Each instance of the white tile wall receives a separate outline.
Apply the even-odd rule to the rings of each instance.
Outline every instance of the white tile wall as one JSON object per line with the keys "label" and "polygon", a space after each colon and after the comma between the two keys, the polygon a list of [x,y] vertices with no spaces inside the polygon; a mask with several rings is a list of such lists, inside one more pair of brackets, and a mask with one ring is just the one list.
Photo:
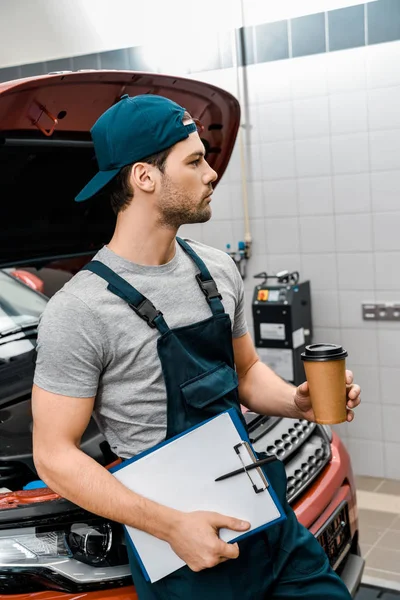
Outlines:
{"label": "white tile wall", "polygon": [[328,90],[327,66],[328,58],[328,54],[320,54],[318,55],[301,57],[293,59],[288,62],[290,66],[291,84],[292,94],[294,99],[306,97],[312,97],[325,95]]}
{"label": "white tile wall", "polygon": [[347,134],[359,132],[366,132],[368,128],[367,95],[365,90],[351,91],[347,91],[339,94],[332,94],[330,97],[330,117],[331,131],[333,135]]}
{"label": "white tile wall", "polygon": [[357,48],[349,50],[332,52],[327,55],[327,67],[328,89],[331,94],[342,92],[349,92],[353,90],[366,89],[366,57],[364,48]]}
{"label": "white tile wall", "polygon": [[383,404],[395,405],[400,406],[400,388],[399,384],[400,380],[400,367],[381,367],[380,371],[381,393],[381,400]]}
{"label": "white tile wall", "polygon": [[333,178],[334,202],[335,213],[342,213],[369,212],[371,204],[370,193],[370,173],[356,173],[341,175],[335,175]]}
{"label": "white tile wall", "polygon": [[[314,341],[340,343],[349,351],[347,365],[362,388],[362,405],[356,412],[356,421],[336,428],[349,449],[355,474],[400,478],[400,437],[398,431],[400,416],[400,323],[377,324],[361,320],[361,305],[366,300],[400,301],[400,109],[400,41],[349,50],[249,66],[247,70],[250,127],[246,148],[251,235],[253,239],[253,257],[249,260],[245,285],[249,328],[252,332],[251,297],[256,280],[252,277],[259,271],[298,270],[302,280],[310,279],[314,325]],[[244,217],[239,153],[236,145],[233,157],[213,201],[214,220],[204,225],[187,227],[206,242],[223,249],[228,241],[235,248],[244,235]],[[204,74],[206,79],[237,94],[237,72],[229,70]],[[201,80],[203,72],[194,76]]]}
{"label": "white tile wall", "polygon": [[383,428],[385,437],[385,441],[391,442],[400,443],[399,430],[400,406],[386,405],[383,414]]}
{"label": "white tile wall", "polygon": [[221,180],[221,183],[216,189],[213,195],[211,203],[212,217],[213,221],[220,220],[233,219],[233,207],[231,202],[229,202],[230,188],[232,187],[227,183],[223,183]]}
{"label": "white tile wall", "polygon": [[369,366],[367,367],[358,365],[353,368],[353,374],[355,379],[362,389],[362,403],[378,405],[381,403],[380,390],[380,369],[376,366]]}
{"label": "white tile wall", "polygon": [[388,213],[377,213],[374,217],[374,243],[376,251],[396,250],[400,250],[400,212],[392,212]]}
{"label": "white tile wall", "polygon": [[321,137],[329,135],[329,103],[327,95],[319,97],[311,97],[297,100],[293,103],[294,125],[294,132],[295,138],[299,139],[313,137]]}
{"label": "white tile wall", "polygon": [[268,252],[274,254],[295,253],[300,251],[298,219],[296,218],[287,217],[285,218],[269,218],[265,220],[266,238]]}
{"label": "white tile wall", "polygon": [[[244,203],[242,186],[235,184],[228,184],[228,189],[225,198],[225,202],[227,206],[228,215],[231,210],[232,212],[232,218],[235,220],[241,219],[242,221],[244,218]],[[248,195],[251,183],[248,181]],[[213,198],[212,205],[215,201],[215,198]],[[218,187],[215,193],[218,194]]]}
{"label": "white tile wall", "polygon": [[336,248],[338,252],[367,252],[372,250],[372,218],[369,213],[353,215],[338,215],[335,217],[336,227]]}
{"label": "white tile wall", "polygon": [[376,441],[383,442],[382,410],[381,405],[376,403],[368,403],[363,401],[357,411],[357,417],[351,423],[348,428],[347,434],[350,439],[355,439]]}
{"label": "white tile wall", "polygon": [[260,148],[260,159],[263,166],[262,174],[264,179],[285,179],[295,177],[295,164],[294,145],[292,141],[284,141],[265,144],[262,144]]}
{"label": "white tile wall", "polygon": [[349,365],[355,369],[356,365],[375,367],[378,363],[378,353],[376,332],[368,329],[342,328],[341,332],[342,342],[349,355],[347,361]]}
{"label": "white tile wall", "polygon": [[372,171],[386,170],[391,169],[400,169],[400,130],[396,129],[392,130],[370,131],[369,137],[370,143],[370,147],[371,167]]}
{"label": "white tile wall", "polygon": [[393,69],[393,64],[399,64],[400,58],[400,42],[392,42],[367,46],[364,50],[366,61],[367,83],[369,88],[379,87],[394,86],[400,84],[400,73],[398,69]]}
{"label": "white tile wall", "polygon": [[[247,193],[249,214],[252,219],[260,219],[264,217],[265,213],[265,199],[264,194],[263,185],[261,181],[256,181],[252,182],[247,182]],[[243,191],[241,194],[242,205],[243,207]]]}
{"label": "white tile wall", "polygon": [[181,227],[178,233],[180,237],[184,237],[199,241],[204,243],[203,236],[203,224],[189,224]]}
{"label": "white tile wall", "polygon": [[231,243],[235,248],[236,244],[232,243],[234,239],[233,233],[232,220],[212,220],[203,225],[203,242],[206,244],[211,245],[221,250],[226,250],[226,244]]}
{"label": "white tile wall", "polygon": [[337,328],[331,328],[323,327],[325,328],[317,327],[314,328],[313,343],[326,343],[343,344],[341,337],[340,330]]}
{"label": "white tile wall", "polygon": [[368,133],[352,133],[354,134],[338,135],[332,136],[332,159],[333,171],[335,174],[348,173],[357,173],[369,170]]}
{"label": "white tile wall", "polygon": [[355,474],[367,476],[384,477],[385,468],[384,453],[384,444],[380,441],[373,441],[368,439],[366,435],[364,439],[352,438],[351,428],[349,426],[348,431],[348,436],[346,444],[348,450],[351,458],[353,470]]}
{"label": "white tile wall", "polygon": [[350,214],[348,215],[339,215],[335,217],[336,229],[336,248],[338,252],[349,252],[372,251],[372,219],[371,214],[358,214],[354,215]]}
{"label": "white tile wall", "polygon": [[268,262],[271,272],[276,273],[283,270],[296,271],[302,274],[302,262],[300,253],[296,253],[294,254],[268,254],[269,264]]}
{"label": "white tile wall", "polygon": [[345,253],[337,255],[338,285],[339,289],[343,290],[355,290],[372,289],[375,285],[375,266],[374,255],[371,253]]}
{"label": "white tile wall", "polygon": [[[250,97],[252,101],[261,104],[272,102],[291,100],[291,60],[285,61],[273,62],[248,66],[246,75],[248,87],[250,91]],[[199,78],[202,79],[202,73],[199,73]]]}
{"label": "white tile wall", "polygon": [[301,178],[297,180],[298,190],[298,197],[299,211],[300,215],[314,215],[333,214],[333,202],[332,183],[330,175],[323,177],[317,177]]}
{"label": "white tile wall", "polygon": [[269,142],[293,140],[293,128],[292,105],[291,101],[281,101],[257,106],[258,112],[258,122],[255,128],[259,130],[262,142]]}
{"label": "white tile wall", "polygon": [[269,180],[263,182],[264,214],[267,217],[290,216],[296,216],[298,213],[297,192],[296,179],[291,179]]}
{"label": "white tile wall", "polygon": [[386,442],[384,445],[384,476],[387,478],[400,480],[400,463],[399,459],[400,453],[400,443],[394,443]]}
{"label": "white tile wall", "polygon": [[400,363],[400,330],[379,330],[378,333],[379,355],[379,362],[381,366],[390,367],[397,367]]}
{"label": "white tile wall", "polygon": [[316,327],[330,327],[339,328],[339,313],[338,294],[332,291],[314,291],[312,297],[312,313],[313,325]]}
{"label": "white tile wall", "polygon": [[330,141],[329,137],[321,137],[310,139],[299,139],[295,141],[296,166],[297,170],[297,176],[301,178],[304,177],[315,177],[331,174],[331,154]]}
{"label": "white tile wall", "polygon": [[390,171],[380,171],[371,172],[370,176],[371,182],[372,207],[375,212],[386,211],[395,211],[399,209],[400,187],[400,170],[394,170]]}
{"label": "white tile wall", "polygon": [[400,101],[400,86],[388,88],[377,88],[369,90],[368,95],[368,108],[369,126],[371,130],[382,130],[387,129],[400,128],[400,116],[398,108]]}
{"label": "white tile wall", "polygon": [[377,329],[377,323],[373,321],[365,322],[362,318],[362,303],[375,302],[375,291],[370,289],[371,290],[340,290],[338,294],[339,299],[340,321],[340,326],[348,328],[357,327],[369,329]]}
{"label": "white tile wall", "polygon": [[333,252],[335,249],[335,239],[334,216],[322,216],[320,217],[300,217],[299,221],[300,227],[301,247],[303,252],[309,253],[320,252]]}
{"label": "white tile wall", "polygon": [[306,280],[310,280],[311,284],[313,290],[337,290],[337,267],[335,254],[314,253],[316,254],[303,254],[302,259],[303,269],[302,278]]}
{"label": "white tile wall", "polygon": [[378,290],[400,290],[400,271],[399,267],[400,263],[400,252],[375,252],[375,266],[376,288]]}

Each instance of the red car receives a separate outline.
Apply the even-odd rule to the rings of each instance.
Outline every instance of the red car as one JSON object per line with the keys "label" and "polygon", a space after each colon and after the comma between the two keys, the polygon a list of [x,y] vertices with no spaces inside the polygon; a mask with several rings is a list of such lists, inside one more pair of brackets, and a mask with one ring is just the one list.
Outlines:
{"label": "red car", "polygon": [[[49,272],[49,267],[75,272],[109,239],[114,225],[114,216],[106,199],[96,198],[95,202],[74,203],[74,196],[97,170],[89,130],[98,116],[124,94],[133,95],[147,93],[166,95],[188,109],[203,125],[202,137],[210,165],[222,176],[228,164],[239,127],[240,109],[238,102],[231,94],[211,85],[184,78],[124,71],[88,71],[59,73],[0,84],[0,193],[1,197],[0,276],[0,598],[4,600],[96,600],[132,600],[137,597],[130,576],[121,526],[88,513],[47,489],[23,489],[37,478],[32,459],[30,400],[38,319],[48,300],[39,283],[22,272],[25,266]],[[274,452],[284,462],[288,478],[287,495],[299,519],[321,542],[330,560],[354,596],[359,586],[364,564],[359,552],[356,494],[349,455],[338,437],[330,428],[301,420],[265,417],[246,412],[250,436],[256,449]],[[92,420],[82,441],[82,449],[106,467],[116,459]],[[13,276],[8,272],[14,269],[20,270]]]}

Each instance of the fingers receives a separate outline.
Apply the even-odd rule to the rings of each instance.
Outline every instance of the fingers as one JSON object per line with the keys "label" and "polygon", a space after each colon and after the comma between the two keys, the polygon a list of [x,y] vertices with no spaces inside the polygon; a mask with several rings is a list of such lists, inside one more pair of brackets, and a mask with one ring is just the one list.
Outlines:
{"label": "fingers", "polygon": [[351,385],[353,382],[353,372],[350,370],[346,370],[346,383],[347,385]]}
{"label": "fingers", "polygon": [[361,400],[360,394],[361,390],[359,385],[353,384],[349,389],[347,393],[347,408],[353,409],[355,408],[360,404]]}
{"label": "fingers", "polygon": [[221,563],[225,558],[226,560],[230,559],[234,559],[238,558],[239,554],[239,547],[237,543],[232,543],[234,544],[223,542],[221,540],[221,547],[220,549]]}
{"label": "fingers", "polygon": [[347,393],[348,398],[352,400],[356,399],[360,395],[361,391],[360,385],[354,384],[350,386]]}
{"label": "fingers", "polygon": [[354,411],[352,410],[348,410],[347,413],[347,422],[351,422],[354,418]]}
{"label": "fingers", "polygon": [[308,382],[306,381],[299,386],[298,385],[297,391],[302,395],[306,395],[309,393],[309,389]]}
{"label": "fingers", "polygon": [[250,522],[240,520],[233,517],[222,515],[218,513],[213,513],[213,526],[218,529],[223,528],[230,529],[236,531],[247,531],[250,527]]}

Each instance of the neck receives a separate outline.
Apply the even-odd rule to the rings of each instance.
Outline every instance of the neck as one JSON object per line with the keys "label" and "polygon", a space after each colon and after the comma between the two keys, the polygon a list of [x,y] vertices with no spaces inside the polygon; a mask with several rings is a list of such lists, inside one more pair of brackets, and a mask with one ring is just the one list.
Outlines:
{"label": "neck", "polygon": [[149,215],[149,211],[143,211],[142,215],[139,210],[132,210],[130,205],[126,210],[118,214],[116,225],[113,236],[108,245],[109,249],[118,255],[134,263],[147,266],[156,266],[168,263],[175,256],[175,241],[177,230],[173,228],[161,227],[156,215]]}

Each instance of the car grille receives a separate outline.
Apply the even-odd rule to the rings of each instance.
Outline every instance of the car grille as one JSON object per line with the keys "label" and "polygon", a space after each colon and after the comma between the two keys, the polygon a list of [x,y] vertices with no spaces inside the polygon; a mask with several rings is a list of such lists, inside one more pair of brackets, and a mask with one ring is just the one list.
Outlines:
{"label": "car grille", "polygon": [[331,450],[329,440],[323,427],[303,419],[290,419],[286,418],[280,419],[259,416],[254,413],[244,414],[247,422],[250,440],[256,451],[274,455],[284,462],[287,476],[287,500],[292,503],[309,486],[330,460],[331,456]]}
{"label": "car grille", "polygon": [[324,549],[329,559],[331,566],[336,570],[350,549],[351,545],[351,533],[350,529],[348,507],[346,503],[342,503],[331,517],[323,526],[321,530],[316,533],[316,538]]}

